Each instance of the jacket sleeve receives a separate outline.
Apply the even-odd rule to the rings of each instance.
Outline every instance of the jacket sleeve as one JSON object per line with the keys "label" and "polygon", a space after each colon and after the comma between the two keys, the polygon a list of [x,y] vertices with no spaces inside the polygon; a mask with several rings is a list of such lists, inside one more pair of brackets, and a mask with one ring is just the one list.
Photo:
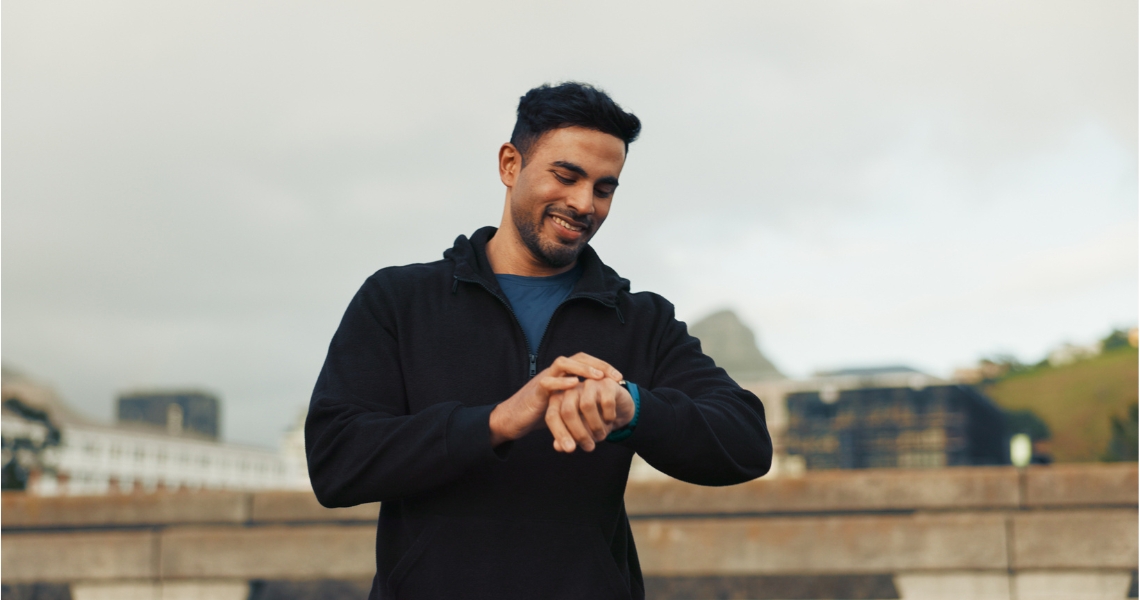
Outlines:
{"label": "jacket sleeve", "polygon": [[437,403],[415,414],[409,414],[395,331],[384,323],[391,321],[391,310],[384,305],[383,285],[376,274],[368,280],[352,300],[332,340],[312,396],[305,425],[306,450],[310,480],[319,502],[326,507],[343,507],[416,495],[456,479],[467,468],[480,462],[499,460],[491,445],[489,418],[493,406],[467,407],[458,402]]}
{"label": "jacket sleeve", "polygon": [[715,486],[742,483],[764,475],[771,467],[773,450],[762,403],[754,394],[741,388],[710,358],[701,352],[699,340],[688,334],[685,324],[675,319],[672,306],[668,305],[661,335],[658,339],[657,358],[653,380],[645,385],[639,383],[640,401],[639,420],[633,434],[622,443],[634,450],[655,468],[675,478],[694,484]]}

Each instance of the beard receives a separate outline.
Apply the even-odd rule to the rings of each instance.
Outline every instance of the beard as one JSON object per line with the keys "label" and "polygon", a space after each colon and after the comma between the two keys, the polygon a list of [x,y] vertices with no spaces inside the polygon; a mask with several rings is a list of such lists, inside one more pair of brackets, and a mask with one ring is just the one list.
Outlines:
{"label": "beard", "polygon": [[[552,268],[561,268],[571,265],[585,248],[592,235],[592,218],[588,215],[582,217],[574,216],[558,211],[553,211],[548,209],[541,214],[536,221],[527,220],[525,216],[517,214],[512,211],[512,220],[524,244],[534,256]],[[586,229],[581,237],[575,242],[567,244],[556,239],[552,240],[543,240],[540,233],[544,226],[545,219],[549,214],[554,214],[573,223],[585,225]]]}

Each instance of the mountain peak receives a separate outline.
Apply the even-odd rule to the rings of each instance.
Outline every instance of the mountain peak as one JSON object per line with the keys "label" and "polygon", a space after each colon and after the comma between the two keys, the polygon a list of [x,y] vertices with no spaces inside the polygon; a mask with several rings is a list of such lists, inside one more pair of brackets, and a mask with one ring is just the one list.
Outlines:
{"label": "mountain peak", "polygon": [[689,333],[701,341],[702,350],[739,383],[787,378],[759,351],[753,331],[731,310],[720,310],[689,326]]}

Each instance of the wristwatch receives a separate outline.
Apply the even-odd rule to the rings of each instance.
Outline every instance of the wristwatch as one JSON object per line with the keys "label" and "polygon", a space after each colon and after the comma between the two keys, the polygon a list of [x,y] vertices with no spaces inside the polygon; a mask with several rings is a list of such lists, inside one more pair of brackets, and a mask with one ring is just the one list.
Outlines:
{"label": "wristwatch", "polygon": [[606,441],[613,442],[621,441],[631,436],[638,422],[640,410],[640,396],[638,386],[633,382],[622,380],[619,384],[628,391],[634,404],[635,408],[634,414],[630,422],[621,428],[613,431],[606,437]]}

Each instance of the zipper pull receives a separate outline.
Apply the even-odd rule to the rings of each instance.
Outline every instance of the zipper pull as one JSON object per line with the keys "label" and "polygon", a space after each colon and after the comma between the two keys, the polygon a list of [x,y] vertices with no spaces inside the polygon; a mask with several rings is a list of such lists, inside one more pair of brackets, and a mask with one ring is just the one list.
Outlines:
{"label": "zipper pull", "polygon": [[536,366],[537,356],[534,354],[529,354],[529,377],[535,377],[537,369]]}

